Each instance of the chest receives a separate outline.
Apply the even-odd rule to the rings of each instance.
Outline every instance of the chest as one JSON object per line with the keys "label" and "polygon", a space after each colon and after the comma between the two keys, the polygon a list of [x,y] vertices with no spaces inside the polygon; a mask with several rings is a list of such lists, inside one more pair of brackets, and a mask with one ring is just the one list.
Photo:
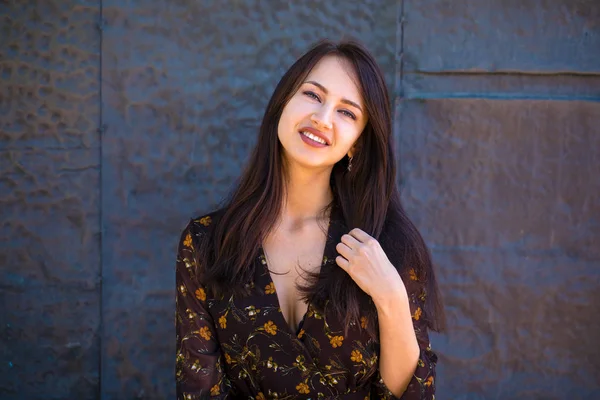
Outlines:
{"label": "chest", "polygon": [[302,299],[298,286],[307,285],[307,273],[318,273],[322,264],[325,245],[325,233],[318,229],[307,231],[302,235],[274,235],[265,241],[263,247],[270,276],[275,288],[280,308],[283,315],[290,328],[295,331],[306,312],[309,305]]}
{"label": "chest", "polygon": [[[284,394],[308,378],[315,386],[309,388],[316,393],[344,393],[358,383],[357,379],[368,375],[376,360],[377,346],[358,324],[352,324],[345,333],[343,322],[338,316],[311,304],[304,315],[294,317],[303,321],[301,328],[288,326],[283,313],[273,287],[273,281],[266,267],[264,253],[259,253],[255,261],[256,271],[254,277],[252,294],[228,296],[218,299],[210,298],[208,302],[210,315],[215,324],[218,340],[225,357],[225,364],[229,375],[241,387],[253,387],[259,392],[259,385],[265,385],[282,398]],[[335,377],[335,381],[319,379],[325,375]],[[299,398],[308,398],[307,392],[298,393]],[[326,263],[322,268],[326,271],[332,264]],[[357,363],[357,356],[362,361]]]}

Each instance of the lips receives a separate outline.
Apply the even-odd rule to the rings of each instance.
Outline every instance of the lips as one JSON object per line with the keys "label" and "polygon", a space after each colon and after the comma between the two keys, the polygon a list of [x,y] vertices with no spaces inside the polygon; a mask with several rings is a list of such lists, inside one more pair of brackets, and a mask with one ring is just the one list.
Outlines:
{"label": "lips", "polygon": [[303,131],[310,133],[320,138],[325,141],[327,145],[331,145],[331,142],[328,137],[318,130],[311,127],[304,127],[306,128],[302,128],[298,131],[301,133]]}

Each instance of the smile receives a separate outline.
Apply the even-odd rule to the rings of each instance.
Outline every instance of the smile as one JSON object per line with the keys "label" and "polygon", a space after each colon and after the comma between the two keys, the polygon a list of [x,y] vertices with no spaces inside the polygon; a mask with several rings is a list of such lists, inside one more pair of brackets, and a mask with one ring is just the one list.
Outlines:
{"label": "smile", "polygon": [[316,142],[326,146],[327,145],[326,141],[319,137],[309,132],[303,131],[301,131],[300,134]]}

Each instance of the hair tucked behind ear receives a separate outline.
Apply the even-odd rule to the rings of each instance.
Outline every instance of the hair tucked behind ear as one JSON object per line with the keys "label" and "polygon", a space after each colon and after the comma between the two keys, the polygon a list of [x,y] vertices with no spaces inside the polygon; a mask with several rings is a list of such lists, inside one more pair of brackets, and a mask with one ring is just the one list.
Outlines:
{"label": "hair tucked behind ear", "polygon": [[[254,261],[263,240],[275,223],[280,212],[284,193],[284,172],[281,146],[277,134],[278,122],[284,107],[311,70],[324,56],[333,54],[347,61],[354,72],[364,100],[368,122],[357,143],[351,171],[347,171],[348,157],[344,158],[333,167],[331,182],[335,203],[340,209],[347,226],[360,228],[379,240],[384,250],[401,275],[406,276],[408,269],[414,269],[427,287],[428,300],[423,316],[432,330],[441,331],[445,325],[430,255],[423,239],[402,208],[396,182],[396,171],[389,99],[382,72],[369,52],[356,42],[346,41],[337,44],[323,40],[297,60],[284,75],[278,84],[268,104],[261,124],[257,143],[237,187],[226,202],[219,223],[215,225],[213,234],[205,237],[198,253],[199,265],[205,266],[204,277],[207,287],[215,293],[245,292],[245,284],[250,281],[254,273]],[[367,312],[374,317],[376,312],[368,297],[341,268],[335,268],[326,279],[317,280],[314,274],[310,285],[304,288],[304,295],[321,305],[329,298],[328,306],[349,326],[351,322],[358,322],[361,313]],[[375,329],[371,325],[369,331],[375,336]]]}

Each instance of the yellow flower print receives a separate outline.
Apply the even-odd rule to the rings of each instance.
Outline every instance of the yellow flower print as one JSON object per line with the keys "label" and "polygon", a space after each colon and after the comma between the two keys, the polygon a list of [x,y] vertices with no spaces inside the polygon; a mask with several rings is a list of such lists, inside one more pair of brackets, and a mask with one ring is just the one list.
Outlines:
{"label": "yellow flower print", "polygon": [[196,298],[202,301],[205,301],[206,299],[206,294],[204,289],[202,288],[198,288],[195,292]]}
{"label": "yellow flower print", "polygon": [[302,338],[305,332],[305,330],[303,329],[301,329],[297,336],[298,338]]}
{"label": "yellow flower print", "polygon": [[330,343],[334,349],[341,346],[344,339],[344,337],[342,336],[335,336],[331,338],[330,339]]}
{"label": "yellow flower print", "polygon": [[369,365],[371,365],[371,366],[376,364],[378,360],[378,356],[376,354],[372,356],[369,360]]}
{"label": "yellow flower print", "polygon": [[313,318],[321,320],[323,317],[318,311],[313,309],[312,307],[313,306],[309,304],[307,311],[307,315],[306,313],[307,318]]}
{"label": "yellow flower print", "polygon": [[222,329],[226,329],[227,323],[226,315],[222,315],[219,319],[219,324]]}
{"label": "yellow flower print", "polygon": [[192,371],[196,372],[200,370],[202,368],[200,362],[197,360],[196,360],[191,367]]}
{"label": "yellow flower print", "polygon": [[276,335],[277,331],[277,326],[273,323],[274,322],[269,320],[268,322],[264,324],[264,328],[266,332],[272,335]]}
{"label": "yellow flower print", "polygon": [[215,384],[210,390],[211,397],[212,396],[216,396],[220,395],[220,390],[218,384]]}
{"label": "yellow flower print", "polygon": [[305,383],[301,383],[296,386],[296,388],[300,394],[306,394],[310,393],[309,386]]}
{"label": "yellow flower print", "polygon": [[210,225],[212,221],[210,216],[206,216],[204,217],[199,219],[199,223],[205,226],[209,226]]}
{"label": "yellow flower print", "polygon": [[208,341],[209,340],[211,339],[211,333],[208,326],[203,326],[205,327],[200,328],[200,330],[198,331],[201,337]]}
{"label": "yellow flower print", "polygon": [[411,268],[409,271],[409,276],[411,280],[415,281],[419,280],[418,279],[416,272],[414,268]]}
{"label": "yellow flower print", "polygon": [[257,316],[260,312],[260,309],[258,309],[253,305],[251,305],[247,307],[246,306],[245,310],[250,318],[251,320],[255,320]]}
{"label": "yellow flower print", "polygon": [[413,316],[414,319],[418,321],[420,318],[422,314],[422,311],[420,307],[418,307],[415,312]]}
{"label": "yellow flower print", "polygon": [[425,386],[429,386],[433,385],[434,381],[434,377],[433,376],[429,376],[425,382],[424,383]]}
{"label": "yellow flower print", "polygon": [[227,353],[225,353],[225,360],[227,364],[231,364],[232,363],[232,359],[230,355]]}
{"label": "yellow flower print", "polygon": [[418,366],[420,367],[424,367],[425,365],[422,359],[419,359],[418,362]]}
{"label": "yellow flower print", "polygon": [[255,400],[266,400],[266,399],[265,395],[261,392],[259,392],[255,398]]}
{"label": "yellow flower print", "polygon": [[184,246],[192,248],[192,241],[191,234],[188,232],[183,242]]}
{"label": "yellow flower print", "polygon": [[351,354],[351,360],[354,362],[358,363],[362,362],[363,358],[362,353],[358,350],[353,350]]}
{"label": "yellow flower print", "polygon": [[269,357],[269,358],[266,363],[266,367],[270,369],[272,368],[276,373],[279,367],[278,364],[273,361],[273,357]]}
{"label": "yellow flower print", "polygon": [[273,282],[272,282],[265,286],[265,294],[274,294],[275,292],[275,287]]}
{"label": "yellow flower print", "polygon": [[361,328],[366,329],[367,327],[368,320],[366,316],[362,316],[360,319],[360,322]]}
{"label": "yellow flower print", "polygon": [[189,309],[186,309],[186,313],[188,317],[188,319],[193,320],[195,317],[196,319],[197,314],[193,311]]}

